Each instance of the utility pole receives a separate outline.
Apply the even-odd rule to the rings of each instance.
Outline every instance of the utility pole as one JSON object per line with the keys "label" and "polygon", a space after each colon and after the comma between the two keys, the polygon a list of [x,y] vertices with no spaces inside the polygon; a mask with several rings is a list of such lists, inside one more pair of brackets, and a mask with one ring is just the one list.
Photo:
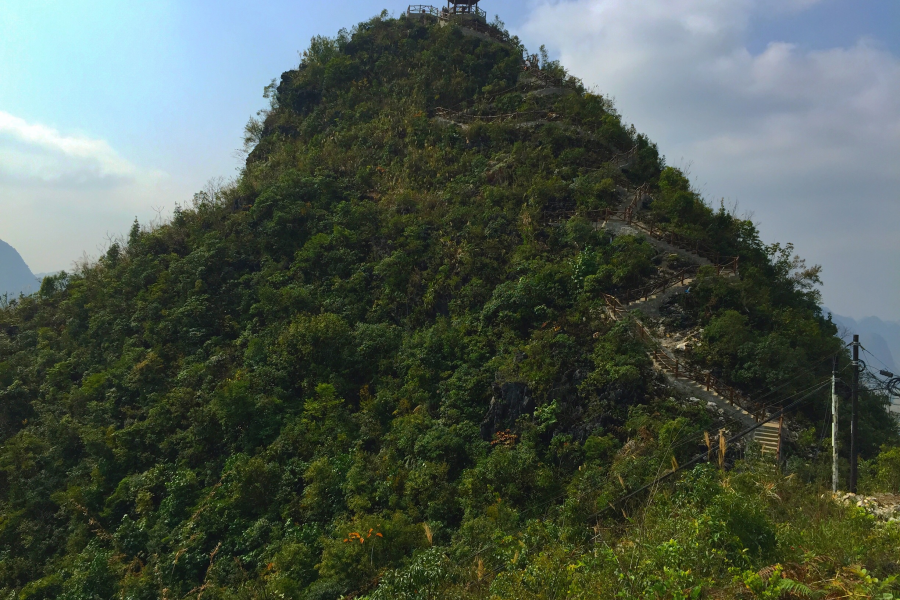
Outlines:
{"label": "utility pole", "polygon": [[850,460],[850,493],[857,493],[857,477],[858,445],[857,441],[858,433],[858,394],[859,372],[859,335],[854,334],[852,344],[853,348],[852,353],[853,359],[851,364],[852,371],[851,437]]}
{"label": "utility pole", "polygon": [[831,387],[832,405],[832,447],[833,451],[832,462],[832,491],[836,494],[838,490],[838,449],[837,445],[838,433],[838,397],[836,393],[837,363],[837,355],[833,360],[832,383]]}

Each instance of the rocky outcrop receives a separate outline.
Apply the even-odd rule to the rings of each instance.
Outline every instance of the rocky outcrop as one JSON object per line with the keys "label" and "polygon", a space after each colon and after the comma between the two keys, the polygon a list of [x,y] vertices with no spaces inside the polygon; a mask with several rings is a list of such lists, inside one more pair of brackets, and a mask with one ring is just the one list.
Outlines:
{"label": "rocky outcrop", "polygon": [[501,384],[495,384],[489,408],[481,425],[481,437],[486,441],[490,441],[495,433],[513,428],[519,417],[533,413],[535,405],[531,392],[526,384],[521,382],[506,382]]}

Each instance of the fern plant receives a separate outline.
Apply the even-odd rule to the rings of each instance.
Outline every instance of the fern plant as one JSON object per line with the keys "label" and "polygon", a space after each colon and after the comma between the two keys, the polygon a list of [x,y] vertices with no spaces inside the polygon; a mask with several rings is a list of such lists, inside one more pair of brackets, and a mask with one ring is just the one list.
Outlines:
{"label": "fern plant", "polygon": [[778,600],[788,597],[798,597],[807,598],[814,597],[815,593],[811,588],[784,575],[782,565],[778,564],[757,572],[745,571],[740,578],[741,582],[753,593],[755,597],[764,600]]}

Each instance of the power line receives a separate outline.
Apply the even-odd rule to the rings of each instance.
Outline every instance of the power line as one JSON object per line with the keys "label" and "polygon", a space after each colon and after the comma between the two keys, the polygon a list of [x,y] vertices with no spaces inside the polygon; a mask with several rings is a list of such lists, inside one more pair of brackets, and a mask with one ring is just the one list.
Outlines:
{"label": "power line", "polygon": [[[736,440],[759,428],[766,423],[774,419],[803,402],[814,393],[830,383],[830,378],[781,399],[782,402],[788,401],[802,393],[809,390],[807,395],[772,415],[767,419],[728,438],[725,444],[730,444]],[[697,463],[699,458],[707,454],[702,452],[676,469],[658,477],[648,484],[616,500],[614,504],[618,504],[642,491],[654,486],[687,467]],[[545,507],[565,496],[570,492],[565,491],[521,511],[523,515]],[[496,547],[499,542],[493,542],[476,550],[457,562],[457,564],[470,560],[486,551]],[[691,443],[698,444],[693,439],[687,439],[676,444],[670,443],[664,455],[669,456],[676,450]],[[587,520],[599,515],[609,508],[609,505],[598,511],[586,516]],[[598,491],[603,484],[594,487],[587,491]],[[664,462],[664,458],[660,458],[660,465]]]}
{"label": "power line", "polygon": [[[755,399],[760,402],[769,396],[783,389],[804,375],[809,374],[814,372],[815,368],[819,366],[824,362],[828,360],[832,360],[837,354],[833,353],[821,359],[806,369],[798,373],[780,385]],[[762,406],[763,409],[773,406],[780,403],[780,401],[775,401]]]}
{"label": "power line", "polygon": [[[833,354],[828,356],[816,363],[811,367],[801,372],[783,384],[766,394],[760,397],[757,401],[760,401],[767,396],[786,387],[800,377],[807,374],[814,373],[815,367],[817,367],[826,360],[832,360],[837,355]],[[770,402],[761,406],[761,409],[764,410],[773,406],[782,404],[783,402],[800,393],[802,393],[806,390],[801,390],[783,399]]]}
{"label": "power line", "polygon": [[[819,383],[817,387],[800,399],[770,416],[769,418],[727,439],[725,444],[730,444],[751,432],[761,427],[766,423],[780,417],[786,412],[797,406],[803,402],[813,394],[829,384],[831,380],[826,380]],[[663,481],[678,472],[701,461],[707,454],[701,453],[690,460],[646,485],[617,499],[611,506],[617,505],[625,501],[643,491]],[[589,518],[603,513],[609,506],[589,517]]]}
{"label": "power line", "polygon": [[862,345],[859,346],[863,351],[874,359],[884,367],[888,371],[896,367],[890,367],[881,360],[875,355],[869,351]]}

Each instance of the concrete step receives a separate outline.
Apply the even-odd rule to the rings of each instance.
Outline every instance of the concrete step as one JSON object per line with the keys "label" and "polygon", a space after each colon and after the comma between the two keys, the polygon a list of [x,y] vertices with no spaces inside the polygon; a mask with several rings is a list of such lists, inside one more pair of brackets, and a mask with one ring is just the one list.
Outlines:
{"label": "concrete step", "polygon": [[[739,415],[748,421],[752,420],[751,414],[739,406],[733,406],[717,392],[711,389],[707,391],[705,383],[698,382],[684,377],[675,377],[673,371],[657,361],[653,360],[654,367],[667,375],[684,388],[698,392],[701,397],[711,398],[711,403],[717,405],[719,409],[729,412],[732,418]],[[778,451],[780,439],[780,428],[778,423],[770,422],[764,424],[755,430],[752,436],[753,441],[760,445],[762,453],[776,455]]]}
{"label": "concrete step", "polygon": [[779,440],[778,436],[773,437],[761,436],[754,436],[753,441],[760,445],[763,452],[768,452],[777,453],[779,445]]}
{"label": "concrete step", "polygon": [[754,433],[758,436],[776,436],[781,435],[777,429],[759,428]]}
{"label": "concrete step", "polygon": [[776,436],[780,435],[778,429],[771,429],[763,427],[755,431],[756,435],[767,436]]}
{"label": "concrete step", "polygon": [[779,429],[779,426],[777,422],[769,421],[770,422],[763,423],[757,431],[764,431],[774,433],[778,433]]}

